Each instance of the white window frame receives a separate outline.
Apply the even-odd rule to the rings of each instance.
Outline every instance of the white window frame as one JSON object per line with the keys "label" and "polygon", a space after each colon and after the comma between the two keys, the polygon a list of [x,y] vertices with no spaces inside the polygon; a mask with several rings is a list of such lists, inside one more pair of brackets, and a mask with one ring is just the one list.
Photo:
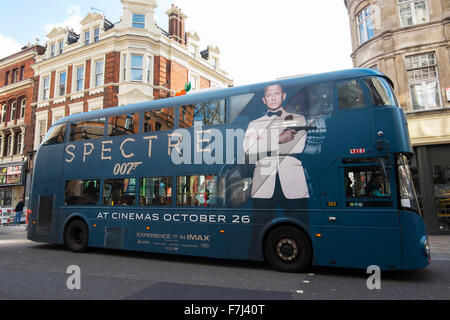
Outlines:
{"label": "white window frame", "polygon": [[7,104],[5,103],[3,104],[2,104],[1,108],[0,121],[1,123],[5,122],[7,108]]}
{"label": "white window frame", "polygon": [[189,72],[188,78],[188,82],[191,82],[191,90],[193,91],[197,91],[200,86],[199,80],[201,78],[196,74]]}
{"label": "white window frame", "polygon": [[[374,37],[374,23],[373,20],[374,16],[374,12],[372,9],[371,5],[368,5],[358,12],[357,17],[356,15],[359,40],[360,45],[366,42]],[[372,30],[373,34],[369,37],[368,28],[368,24],[369,20],[372,27]],[[361,25],[363,25],[364,34],[361,34]]]}
{"label": "white window frame", "polygon": [[83,33],[83,41],[84,45],[88,45],[92,42],[90,41],[91,35],[91,31],[90,29],[88,30],[84,30]]}
{"label": "white window frame", "polygon": [[[82,65],[77,65],[75,68],[73,86],[73,92],[81,92],[84,90],[85,84],[85,66],[84,64]],[[81,69],[82,68],[82,77],[80,80],[78,77],[78,70]],[[78,87],[79,81],[81,81],[81,88]]]}
{"label": "white window frame", "polygon": [[[430,17],[428,1],[426,0],[397,0],[397,5],[400,22],[400,23],[402,27],[406,27],[415,25],[425,23],[430,21]],[[415,2],[419,2],[423,1],[425,5],[425,21],[417,21],[418,17],[417,16]],[[409,5],[410,12],[411,14],[412,24],[404,24],[402,17],[401,11],[401,7],[407,7],[405,6]]]}
{"label": "white window frame", "polygon": [[[93,70],[92,75],[93,73],[93,86],[90,87],[100,87],[104,85],[105,64],[105,59],[100,59],[98,60],[94,60],[93,65]],[[101,73],[97,73],[97,65],[98,63],[102,63],[101,69]],[[100,79],[100,83],[98,80]],[[99,77],[100,75],[100,78],[97,78]]]}
{"label": "white window frame", "polygon": [[26,110],[26,100],[28,99],[24,98],[21,100],[20,113],[20,119],[24,119]]}
{"label": "white window frame", "polygon": [[[50,85],[51,79],[50,75],[49,75],[42,77],[42,92],[41,90],[42,96],[42,101],[49,100],[50,98]],[[48,80],[47,87],[45,86],[46,80]]]}
{"label": "white window frame", "polygon": [[[64,70],[57,73],[58,77],[58,84],[55,88],[57,95],[55,93],[55,97],[62,97],[66,95],[67,93],[67,70]],[[61,93],[62,86],[61,83],[61,76],[62,74],[65,74],[64,93],[62,95]]]}
{"label": "white window frame", "polygon": [[[130,81],[137,82],[143,82],[144,80],[144,56],[143,54],[131,53],[130,56],[131,56],[130,61]],[[142,62],[140,68],[136,67],[133,67],[133,57],[140,57],[142,58]],[[140,70],[141,78],[142,79],[134,79],[133,76],[133,70]]]}
{"label": "white window frame", "polygon": [[59,54],[63,54],[64,50],[64,40],[60,40],[58,43],[58,52]]}
{"label": "white window frame", "polygon": [[[100,27],[98,26],[93,29],[94,43],[100,41]],[[96,32],[98,31],[98,33],[96,36]]]}
{"label": "white window frame", "polygon": [[[145,29],[146,25],[146,14],[142,13],[134,12],[132,14],[132,21],[131,25],[133,28],[140,29]],[[135,16],[143,16],[144,18],[144,22],[135,22],[135,19],[134,21]],[[138,25],[140,26],[135,26],[135,24]]]}
{"label": "white window frame", "polygon": [[50,57],[54,57],[56,53],[56,45],[55,43],[51,43],[50,46]]}
{"label": "white window frame", "polygon": [[[434,110],[442,108],[443,104],[441,93],[441,88],[439,78],[436,54],[435,52],[425,52],[417,54],[405,56],[405,60],[406,70],[410,94],[411,104],[412,111]],[[420,85],[422,91],[426,91],[426,85],[432,82],[437,82],[437,97],[439,100],[437,106],[431,104],[424,94],[424,104],[423,109],[415,110],[413,103],[413,95],[412,86]]]}
{"label": "white window frame", "polygon": [[17,113],[17,101],[13,101],[11,104],[10,115],[10,119],[9,121],[11,122],[15,120]]}

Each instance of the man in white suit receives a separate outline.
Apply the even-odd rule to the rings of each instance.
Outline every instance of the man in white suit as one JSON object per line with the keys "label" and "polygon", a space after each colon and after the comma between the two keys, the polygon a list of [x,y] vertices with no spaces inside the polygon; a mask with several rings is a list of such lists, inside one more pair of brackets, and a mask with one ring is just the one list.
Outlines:
{"label": "man in white suit", "polygon": [[307,200],[309,196],[308,187],[302,162],[294,156],[302,153],[305,148],[307,137],[307,124],[304,116],[297,114],[290,113],[283,109],[283,103],[287,97],[280,85],[269,85],[265,90],[262,100],[268,109],[266,114],[250,123],[246,132],[244,140],[244,151],[249,157],[251,161],[256,161],[252,185],[253,213],[253,220],[252,233],[249,251],[250,258],[258,258],[261,251],[256,248],[261,248],[263,227],[274,218],[279,206],[284,210],[277,213],[286,217],[295,216],[296,220],[302,221],[306,227],[309,222],[307,208]]}
{"label": "man in white suit", "polygon": [[302,153],[305,148],[307,134],[306,130],[300,130],[306,126],[306,121],[304,116],[287,112],[283,109],[282,104],[286,98],[286,94],[280,85],[271,85],[266,88],[262,101],[268,106],[268,112],[260,118],[250,122],[244,140],[244,151],[249,155],[251,160],[257,160],[253,178],[252,193],[252,199],[269,199],[273,198],[278,176],[281,184],[282,192],[286,199],[304,199],[309,198],[309,194],[306,179],[301,161],[291,155]]}

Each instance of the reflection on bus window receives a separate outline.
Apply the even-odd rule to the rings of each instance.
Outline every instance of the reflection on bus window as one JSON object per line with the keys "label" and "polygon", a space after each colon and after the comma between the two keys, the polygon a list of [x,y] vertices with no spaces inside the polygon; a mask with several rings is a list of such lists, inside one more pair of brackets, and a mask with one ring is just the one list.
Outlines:
{"label": "reflection on bus window", "polygon": [[50,129],[43,142],[42,141],[42,146],[57,144],[63,143],[65,142],[66,130],[67,126],[66,124],[62,124],[53,127]]}
{"label": "reflection on bus window", "polygon": [[86,140],[95,139],[103,137],[104,133],[104,129],[105,119],[100,119],[96,120],[90,120],[82,121],[75,123],[71,123],[70,136],[70,141],[79,141]]}
{"label": "reflection on bus window", "polygon": [[386,82],[384,79],[376,77],[373,77],[364,79],[369,89],[372,100],[373,105],[378,106],[386,106],[390,105],[395,106],[396,102],[395,97],[390,86]]}
{"label": "reflection on bus window", "polygon": [[172,177],[161,177],[157,178],[140,178],[140,206],[172,206]]}
{"label": "reflection on bus window", "polygon": [[170,130],[174,129],[174,107],[156,110],[145,112],[144,125],[144,133],[162,131]]}
{"label": "reflection on bus window", "polygon": [[131,206],[135,205],[136,179],[132,178],[130,179],[108,179],[104,180],[103,195],[103,204],[107,206]]}
{"label": "reflection on bus window", "polygon": [[108,136],[120,136],[125,135],[138,134],[139,122],[139,113],[123,115],[118,116],[114,116],[109,118],[108,129]]}
{"label": "reflection on bus window", "polygon": [[75,180],[67,181],[65,187],[65,205],[99,205],[99,200],[100,180]]}
{"label": "reflection on bus window", "polygon": [[215,101],[210,101],[187,106],[182,106],[180,110],[180,128],[188,128],[193,126],[193,123],[198,121],[202,123],[203,126],[207,126],[220,124],[224,124],[226,120],[225,117],[225,100],[219,100]]}
{"label": "reflection on bus window", "polygon": [[380,167],[372,166],[370,167],[353,167],[345,169],[345,189],[347,198],[367,198],[390,197],[391,191],[389,180],[382,176]]}
{"label": "reflection on bus window", "polygon": [[352,81],[341,82],[337,84],[338,92],[338,100],[339,108],[343,110],[351,109],[355,109],[362,108],[366,106],[366,102],[364,97],[364,93],[358,81],[356,80],[350,80]]}
{"label": "reflection on bus window", "polygon": [[214,207],[218,206],[217,191],[217,176],[213,175],[200,175],[196,176],[181,176],[177,177],[177,206],[194,207]]}

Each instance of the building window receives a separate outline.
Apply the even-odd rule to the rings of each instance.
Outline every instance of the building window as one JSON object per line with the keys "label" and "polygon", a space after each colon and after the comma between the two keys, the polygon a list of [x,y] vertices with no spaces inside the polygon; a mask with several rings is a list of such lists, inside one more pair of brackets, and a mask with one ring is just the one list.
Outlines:
{"label": "building window", "polygon": [[84,34],[84,41],[85,45],[89,45],[90,43],[90,31],[86,31]]}
{"label": "building window", "polygon": [[358,23],[359,36],[360,44],[364,43],[365,42],[374,37],[373,16],[373,11],[371,10],[371,6],[367,6],[359,13],[357,17]]}
{"label": "building window", "polygon": [[6,87],[9,83],[9,79],[10,73],[11,72],[7,71],[5,77],[5,85]]}
{"label": "building window", "polygon": [[64,96],[66,92],[66,72],[61,72],[59,78],[59,96]]}
{"label": "building window", "polygon": [[47,125],[46,120],[41,120],[38,122],[39,134],[39,144],[41,144],[45,137],[47,131],[46,128]]}
{"label": "building window", "polygon": [[98,86],[102,86],[104,81],[103,65],[103,60],[95,62],[95,86],[98,87]]}
{"label": "building window", "polygon": [[141,55],[132,55],[131,58],[131,80],[134,81],[142,81],[143,79],[143,56]]}
{"label": "building window", "polygon": [[83,90],[84,86],[84,66],[83,66],[76,68],[76,91],[78,92]]}
{"label": "building window", "polygon": [[14,121],[16,116],[17,102],[15,101],[11,103],[11,110],[10,117],[10,121]]}
{"label": "building window", "polygon": [[12,154],[12,135],[10,135],[12,134],[8,135],[7,140],[7,145],[6,154],[7,156],[11,156]]}
{"label": "building window", "polygon": [[139,14],[133,14],[133,17],[132,26],[135,28],[145,29],[145,15]]}
{"label": "building window", "polygon": [[123,81],[126,81],[126,77],[127,65],[127,56],[125,53],[123,56],[123,68],[122,66],[123,72]]}
{"label": "building window", "polygon": [[99,41],[100,31],[100,27],[99,29],[98,27],[94,29],[94,42],[98,42]]}
{"label": "building window", "polygon": [[413,25],[428,22],[429,20],[429,15],[426,0],[398,0],[398,4],[401,24],[402,27],[410,26]]}
{"label": "building window", "polygon": [[63,52],[64,43],[65,42],[61,41],[59,43],[59,54],[62,54]]}
{"label": "building window", "polygon": [[7,106],[6,104],[3,104],[1,108],[0,122],[5,122],[6,120],[5,118]]}
{"label": "building window", "polygon": [[437,108],[441,107],[440,89],[435,52],[416,55],[406,57],[406,64],[408,80],[410,87],[412,106],[413,111],[417,111]]}
{"label": "building window", "polygon": [[51,57],[54,57],[55,55],[55,44],[53,44],[55,43],[51,44],[51,52],[50,50],[51,54]]}
{"label": "building window", "polygon": [[20,117],[22,120],[25,116],[26,104],[26,100],[25,98],[21,100],[20,116]]}
{"label": "building window", "polygon": [[20,81],[24,80],[25,70],[25,66],[21,66],[20,68],[19,81]]}
{"label": "building window", "polygon": [[48,100],[49,98],[49,93],[50,77],[47,77],[43,79],[43,90],[42,94],[43,100]]}
{"label": "building window", "polygon": [[22,143],[23,133],[19,132],[17,134],[16,132],[15,139],[14,154],[22,154]]}
{"label": "building window", "polygon": [[12,75],[12,83],[16,83],[18,80],[18,69],[14,69]]}
{"label": "building window", "polygon": [[150,57],[148,57],[147,75],[147,82],[150,83],[151,83],[151,78],[152,62],[152,58]]}

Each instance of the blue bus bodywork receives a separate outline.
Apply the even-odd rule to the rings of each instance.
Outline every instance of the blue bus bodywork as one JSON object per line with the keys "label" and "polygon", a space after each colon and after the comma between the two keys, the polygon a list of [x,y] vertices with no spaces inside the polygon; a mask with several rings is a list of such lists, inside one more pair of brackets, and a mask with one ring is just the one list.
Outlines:
{"label": "blue bus bodywork", "polygon": [[[384,269],[413,269],[425,267],[430,263],[427,238],[424,222],[415,204],[417,200],[408,188],[408,167],[404,160],[412,154],[405,115],[398,105],[387,77],[375,71],[364,68],[288,79],[240,87],[213,90],[177,97],[69,116],[55,123],[36,154],[31,199],[32,214],[27,236],[32,241],[65,244],[87,240],[86,246],[248,260],[272,260],[271,265],[289,266],[300,259],[306,259],[291,269],[280,267],[283,271],[298,271],[309,265],[361,268],[377,265]],[[284,121],[293,123],[277,132],[292,130],[291,139],[304,139],[277,160],[275,170],[263,178],[259,188],[255,188],[258,161],[271,163],[273,156],[270,151],[251,160],[252,154],[244,149],[250,124],[268,115],[268,87],[282,90]],[[282,163],[292,160],[297,171],[302,166],[306,185],[290,186],[292,193],[302,188],[308,189],[304,197],[287,196],[288,183],[283,181]],[[173,108],[173,128],[169,130],[147,130],[151,123],[145,112]],[[137,131],[132,134],[112,136],[111,118],[121,115],[135,115]],[[93,119],[104,121],[103,133],[95,139],[76,138],[75,125]],[[68,193],[82,186],[77,195],[82,197],[90,182],[97,189],[93,202],[70,204]],[[223,101],[220,110],[223,114],[207,123],[201,104],[209,101]],[[370,179],[382,175],[384,195],[369,196],[367,187]],[[310,91],[315,91],[322,104],[318,110],[312,103],[303,107]],[[45,143],[56,128],[60,128],[62,140]],[[274,182],[269,188],[274,196],[255,196],[267,186],[271,178]],[[75,220],[85,224],[80,233],[68,231]],[[159,194],[158,202],[146,203],[145,196]],[[264,206],[284,192],[270,210]],[[295,154],[290,152],[301,144],[303,149]],[[190,126],[181,125],[190,117]],[[120,195],[110,196],[120,187]],[[283,149],[280,137],[277,149]],[[383,86],[384,94],[375,93]],[[198,118],[203,127],[194,124]],[[213,103],[214,112],[220,103]],[[194,110],[190,115],[184,110]],[[191,109],[182,106],[196,106]]]}

